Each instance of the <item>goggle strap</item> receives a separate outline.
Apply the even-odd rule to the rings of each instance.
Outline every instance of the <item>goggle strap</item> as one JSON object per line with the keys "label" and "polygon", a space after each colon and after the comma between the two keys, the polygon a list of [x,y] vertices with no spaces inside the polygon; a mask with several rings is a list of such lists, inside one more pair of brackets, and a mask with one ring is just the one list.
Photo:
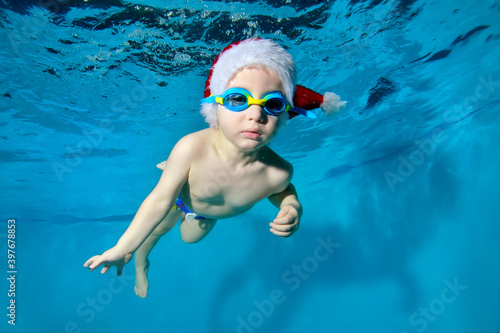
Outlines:
{"label": "goggle strap", "polygon": [[205,98],[200,101],[203,103],[215,103],[217,102],[216,99],[217,96],[213,95],[209,95],[211,96]]}
{"label": "goggle strap", "polygon": [[290,111],[294,112],[298,114],[300,114],[308,118],[312,119],[316,119],[317,117],[317,115],[316,114],[312,112],[296,106],[295,106],[288,111]]}

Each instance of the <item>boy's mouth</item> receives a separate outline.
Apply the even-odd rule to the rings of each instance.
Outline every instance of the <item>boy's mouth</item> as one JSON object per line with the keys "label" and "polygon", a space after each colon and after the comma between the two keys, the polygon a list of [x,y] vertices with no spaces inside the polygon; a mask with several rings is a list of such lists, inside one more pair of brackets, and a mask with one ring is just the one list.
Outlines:
{"label": "boy's mouth", "polygon": [[252,139],[256,139],[262,136],[262,132],[260,130],[256,129],[249,129],[245,130],[241,133],[247,138]]}

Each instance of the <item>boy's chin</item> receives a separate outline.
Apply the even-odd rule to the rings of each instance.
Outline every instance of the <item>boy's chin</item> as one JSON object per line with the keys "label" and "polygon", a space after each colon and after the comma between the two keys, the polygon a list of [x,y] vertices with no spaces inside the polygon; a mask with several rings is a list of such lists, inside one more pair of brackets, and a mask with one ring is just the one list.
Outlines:
{"label": "boy's chin", "polygon": [[241,150],[244,152],[253,152],[258,150],[268,144],[266,143],[268,142],[258,141],[249,141],[251,142],[246,142],[240,146]]}

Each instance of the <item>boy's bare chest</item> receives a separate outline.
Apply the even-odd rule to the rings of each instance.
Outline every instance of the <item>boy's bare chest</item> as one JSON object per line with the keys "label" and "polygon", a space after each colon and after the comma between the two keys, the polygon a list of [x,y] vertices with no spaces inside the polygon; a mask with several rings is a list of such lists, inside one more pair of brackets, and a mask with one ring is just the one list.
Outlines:
{"label": "boy's bare chest", "polygon": [[269,178],[269,171],[265,166],[261,166],[237,170],[230,169],[220,165],[209,165],[205,164],[194,167],[190,172],[188,181],[190,195],[196,200],[206,202],[224,202],[225,204],[237,207],[243,207],[252,205],[273,193],[274,191],[272,182]]}

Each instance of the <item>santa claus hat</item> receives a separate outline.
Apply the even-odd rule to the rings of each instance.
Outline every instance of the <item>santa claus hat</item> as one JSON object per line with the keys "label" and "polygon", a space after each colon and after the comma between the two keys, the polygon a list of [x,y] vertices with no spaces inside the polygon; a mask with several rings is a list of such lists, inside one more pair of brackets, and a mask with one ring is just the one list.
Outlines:
{"label": "santa claus hat", "polygon": [[[205,87],[204,98],[214,95],[222,95],[230,81],[241,69],[251,67],[261,67],[269,69],[277,73],[284,86],[284,94],[287,99],[295,107],[288,112],[290,119],[299,114],[306,115],[307,111],[320,107],[327,114],[334,113],[345,105],[346,101],[341,101],[339,95],[329,92],[322,95],[304,87],[295,85],[295,64],[290,54],[274,42],[267,39],[251,38],[228,45],[217,57],[209,72]],[[201,112],[211,127],[217,128],[217,103],[202,103]]]}

